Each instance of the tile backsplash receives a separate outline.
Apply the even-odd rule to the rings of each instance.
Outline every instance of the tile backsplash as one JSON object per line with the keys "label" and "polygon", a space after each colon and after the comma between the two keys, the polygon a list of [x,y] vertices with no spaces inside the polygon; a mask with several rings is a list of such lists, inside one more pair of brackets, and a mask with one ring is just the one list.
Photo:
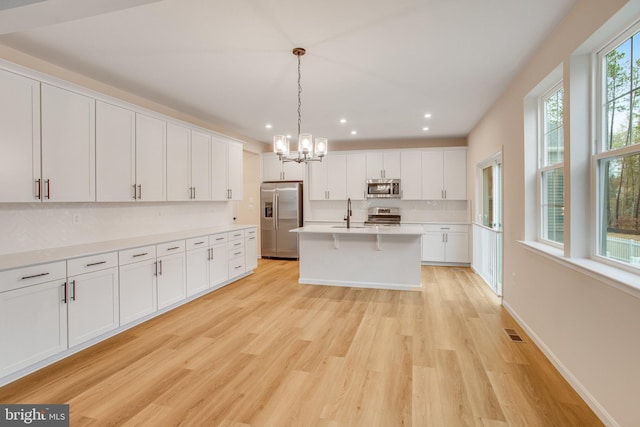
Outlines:
{"label": "tile backsplash", "polygon": [[128,203],[64,203],[0,204],[0,254],[59,247],[152,234],[232,224],[234,202],[216,202],[164,203]]}

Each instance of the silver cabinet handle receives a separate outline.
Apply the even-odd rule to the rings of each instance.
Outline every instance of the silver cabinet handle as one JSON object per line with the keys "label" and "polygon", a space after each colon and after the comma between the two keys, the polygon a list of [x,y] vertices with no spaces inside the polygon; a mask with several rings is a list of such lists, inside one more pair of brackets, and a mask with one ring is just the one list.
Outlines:
{"label": "silver cabinet handle", "polygon": [[200,245],[206,243],[203,241],[199,241],[201,242],[195,242],[194,245]]}
{"label": "silver cabinet handle", "polygon": [[45,276],[51,274],[48,272],[43,272],[45,273],[34,274],[36,275],[25,276],[21,277],[21,280],[25,280],[34,278],[39,277]]}
{"label": "silver cabinet handle", "polygon": [[133,192],[133,199],[136,200],[137,198],[137,185],[135,184],[132,185],[134,191]]}
{"label": "silver cabinet handle", "polygon": [[148,252],[146,252],[144,253],[136,254],[132,255],[133,258],[143,256],[148,255]]}
{"label": "silver cabinet handle", "polygon": [[72,285],[72,294],[71,299],[72,301],[76,301],[76,280],[73,280],[71,281]]}
{"label": "silver cabinet handle", "polygon": [[175,246],[177,247],[172,247],[167,249],[168,251],[173,250],[180,249],[180,246]]}
{"label": "silver cabinet handle", "polygon": [[41,194],[41,179],[39,178],[35,180],[36,190],[36,194],[35,198],[39,200],[41,200],[42,195]]}
{"label": "silver cabinet handle", "polygon": [[209,260],[213,260],[214,258],[214,252],[213,248],[211,248],[209,249],[210,255]]}
{"label": "silver cabinet handle", "polygon": [[239,243],[235,243],[234,246],[238,246],[242,245],[242,244],[240,241]]}
{"label": "silver cabinet handle", "polygon": [[162,275],[163,274],[162,267],[162,260],[160,260],[159,263],[159,275]]}
{"label": "silver cabinet handle", "polygon": [[195,201],[196,197],[196,187],[193,187],[193,198]]}
{"label": "silver cabinet handle", "polygon": [[158,276],[158,261],[155,261],[154,263],[154,267],[155,271],[154,272],[154,276]]}
{"label": "silver cabinet handle", "polygon": [[235,251],[234,256],[237,256],[243,253],[241,252],[236,252]]}
{"label": "silver cabinet handle", "polygon": [[224,237],[219,237],[221,238],[216,238],[216,241],[224,240]]}
{"label": "silver cabinet handle", "polygon": [[50,179],[46,179],[45,181],[46,187],[46,191],[47,189],[45,196],[46,199],[50,199]]}
{"label": "silver cabinet handle", "polygon": [[68,302],[67,297],[67,282],[66,282],[62,285],[63,287],[63,297],[62,302],[66,304]]}
{"label": "silver cabinet handle", "polygon": [[141,184],[139,184],[137,185],[138,189],[138,199],[141,200],[142,198]]}
{"label": "silver cabinet handle", "polygon": [[86,264],[86,267],[90,267],[99,265],[104,264],[106,264],[106,261],[101,261],[99,262],[98,262]]}
{"label": "silver cabinet handle", "polygon": [[243,266],[239,265],[235,267],[234,268],[234,269],[238,269],[242,267]]}

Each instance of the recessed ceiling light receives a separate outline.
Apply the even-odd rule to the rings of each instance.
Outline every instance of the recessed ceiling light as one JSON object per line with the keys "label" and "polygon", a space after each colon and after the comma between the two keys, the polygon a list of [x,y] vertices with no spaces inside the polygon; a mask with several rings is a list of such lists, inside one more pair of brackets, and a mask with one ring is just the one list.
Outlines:
{"label": "recessed ceiling light", "polygon": [[357,131],[356,130],[352,130],[351,133],[351,135],[356,135],[357,133]]}
{"label": "recessed ceiling light", "polygon": [[344,118],[341,118],[340,121],[340,123],[344,124],[345,123],[348,121]]}
{"label": "recessed ceiling light", "polygon": [[429,127],[423,127],[422,130],[424,131],[428,131],[429,129]]}
{"label": "recessed ceiling light", "polygon": [[264,126],[268,129],[271,129],[272,127],[272,125],[271,124],[267,124]]}
{"label": "recessed ceiling light", "polygon": [[291,134],[287,134],[286,137],[287,139],[291,139],[292,137],[292,135]]}
{"label": "recessed ceiling light", "polygon": [[426,118],[430,118],[433,116],[429,113],[427,113],[423,116]]}

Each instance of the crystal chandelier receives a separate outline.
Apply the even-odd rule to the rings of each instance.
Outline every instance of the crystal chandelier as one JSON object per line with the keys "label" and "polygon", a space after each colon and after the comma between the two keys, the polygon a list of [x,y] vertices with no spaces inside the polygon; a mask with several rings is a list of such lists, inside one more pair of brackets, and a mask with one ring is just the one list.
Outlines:
{"label": "crystal chandelier", "polygon": [[298,58],[298,111],[298,149],[296,154],[290,154],[289,145],[289,139],[284,135],[275,135],[273,138],[273,149],[282,162],[291,162],[306,163],[312,161],[322,161],[322,159],[327,153],[327,138],[316,138],[314,145],[312,135],[307,133],[301,133],[301,94],[302,90],[301,83],[301,74],[300,57],[306,53],[305,49],[298,47],[291,52]]}

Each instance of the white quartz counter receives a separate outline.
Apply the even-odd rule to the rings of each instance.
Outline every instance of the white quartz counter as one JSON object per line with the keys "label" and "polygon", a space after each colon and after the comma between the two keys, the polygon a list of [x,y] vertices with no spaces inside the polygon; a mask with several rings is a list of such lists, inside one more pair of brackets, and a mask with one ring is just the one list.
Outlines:
{"label": "white quartz counter", "polygon": [[346,225],[309,225],[291,230],[291,232],[302,233],[338,234],[382,235],[421,235],[425,232],[422,226],[414,225],[388,226],[363,226],[359,225],[346,228]]}
{"label": "white quartz counter", "polygon": [[28,265],[33,265],[91,255],[150,245],[196,237],[256,227],[255,225],[229,225],[225,226],[218,226],[167,233],[148,235],[122,239],[47,249],[0,255],[0,270],[10,269]]}

